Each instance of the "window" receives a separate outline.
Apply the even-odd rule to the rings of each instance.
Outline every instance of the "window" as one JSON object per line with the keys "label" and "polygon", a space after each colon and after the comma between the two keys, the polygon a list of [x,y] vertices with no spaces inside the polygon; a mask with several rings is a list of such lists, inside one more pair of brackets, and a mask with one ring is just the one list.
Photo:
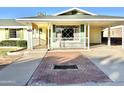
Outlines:
{"label": "window", "polygon": [[64,38],[68,40],[68,39],[72,40],[74,37],[74,32],[73,28],[65,28],[67,29],[63,29],[62,32],[62,36],[63,40]]}
{"label": "window", "polygon": [[10,38],[17,38],[17,36],[16,29],[9,29],[9,34]]}
{"label": "window", "polygon": [[69,41],[74,40],[72,41],[77,40],[75,41],[79,40],[80,36],[79,38],[80,31],[79,33],[80,29],[79,31],[79,26],[78,25],[74,25],[68,26],[59,25],[55,27],[56,39],[60,39],[61,38],[63,40],[71,40]]}

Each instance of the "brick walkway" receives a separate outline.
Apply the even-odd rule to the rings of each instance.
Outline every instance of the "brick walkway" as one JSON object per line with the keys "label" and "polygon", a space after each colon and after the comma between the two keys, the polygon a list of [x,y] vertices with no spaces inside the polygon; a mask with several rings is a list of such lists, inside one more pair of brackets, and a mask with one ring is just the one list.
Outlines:
{"label": "brick walkway", "polygon": [[[97,83],[112,82],[108,77],[108,76],[103,73],[100,69],[91,62],[88,58],[84,56],[79,52],[48,52],[46,56],[44,57],[43,61],[38,67],[31,78],[28,83],[28,85],[67,85],[76,84],[93,83]],[[54,69],[54,65],[77,65],[78,69]]]}

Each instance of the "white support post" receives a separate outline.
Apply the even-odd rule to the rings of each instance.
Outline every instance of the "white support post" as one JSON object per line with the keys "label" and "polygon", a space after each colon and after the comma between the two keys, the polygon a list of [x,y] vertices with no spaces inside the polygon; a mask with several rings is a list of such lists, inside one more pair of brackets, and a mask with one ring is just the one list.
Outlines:
{"label": "white support post", "polygon": [[28,37],[27,44],[27,48],[31,50],[33,49],[33,37],[32,30],[33,32],[32,27],[30,27],[30,29],[29,27],[27,31],[28,33]]}
{"label": "white support post", "polygon": [[124,48],[124,26],[122,26],[122,48]]}
{"label": "white support post", "polygon": [[109,26],[108,29],[108,46],[111,46],[111,39],[110,32],[111,30]]}
{"label": "white support post", "polygon": [[39,46],[40,44],[40,32],[38,28],[38,32],[39,40]]}
{"label": "white support post", "polygon": [[88,23],[88,29],[87,27],[88,33],[88,44],[87,48],[90,49],[90,25]]}
{"label": "white support post", "polygon": [[86,39],[87,41],[86,32],[86,24],[84,24],[84,48],[86,48]]}
{"label": "white support post", "polygon": [[53,49],[53,25],[51,25],[51,29],[50,42],[50,48]]}
{"label": "white support post", "polygon": [[49,36],[50,29],[50,25],[48,25],[48,51],[50,48],[50,36],[49,38],[50,34]]}

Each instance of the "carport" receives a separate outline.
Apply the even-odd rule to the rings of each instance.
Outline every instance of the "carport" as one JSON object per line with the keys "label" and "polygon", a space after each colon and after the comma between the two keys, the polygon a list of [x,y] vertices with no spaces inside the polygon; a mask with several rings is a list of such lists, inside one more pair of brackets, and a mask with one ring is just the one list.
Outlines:
{"label": "carport", "polygon": [[[106,29],[107,37],[106,38],[106,42],[107,46],[118,45],[122,44],[121,45],[123,49],[124,47],[124,25],[122,24],[124,24],[123,20],[119,21],[121,20],[115,20],[111,19],[113,20],[107,19],[103,19],[105,20],[99,20],[99,23],[97,19],[97,21],[93,21],[87,22],[90,24],[90,28],[98,28],[101,33],[101,38],[98,39],[101,39],[101,44],[103,44],[102,39],[102,33],[104,30],[105,29]],[[120,28],[121,31],[116,31],[116,33],[120,32],[118,33],[122,35],[120,36],[118,42],[117,39],[118,38],[113,38],[111,34],[112,34],[112,30],[115,29],[118,28]],[[89,32],[91,33],[91,31]],[[89,34],[91,35],[93,34]],[[116,42],[114,42],[115,40]]]}

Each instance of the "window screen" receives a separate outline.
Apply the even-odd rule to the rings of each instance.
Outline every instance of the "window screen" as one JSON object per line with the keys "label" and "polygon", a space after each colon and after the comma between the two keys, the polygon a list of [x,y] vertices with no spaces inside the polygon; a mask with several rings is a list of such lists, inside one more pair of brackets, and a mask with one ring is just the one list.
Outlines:
{"label": "window screen", "polygon": [[10,38],[17,38],[17,36],[16,29],[10,29],[9,31],[10,33],[9,34]]}

